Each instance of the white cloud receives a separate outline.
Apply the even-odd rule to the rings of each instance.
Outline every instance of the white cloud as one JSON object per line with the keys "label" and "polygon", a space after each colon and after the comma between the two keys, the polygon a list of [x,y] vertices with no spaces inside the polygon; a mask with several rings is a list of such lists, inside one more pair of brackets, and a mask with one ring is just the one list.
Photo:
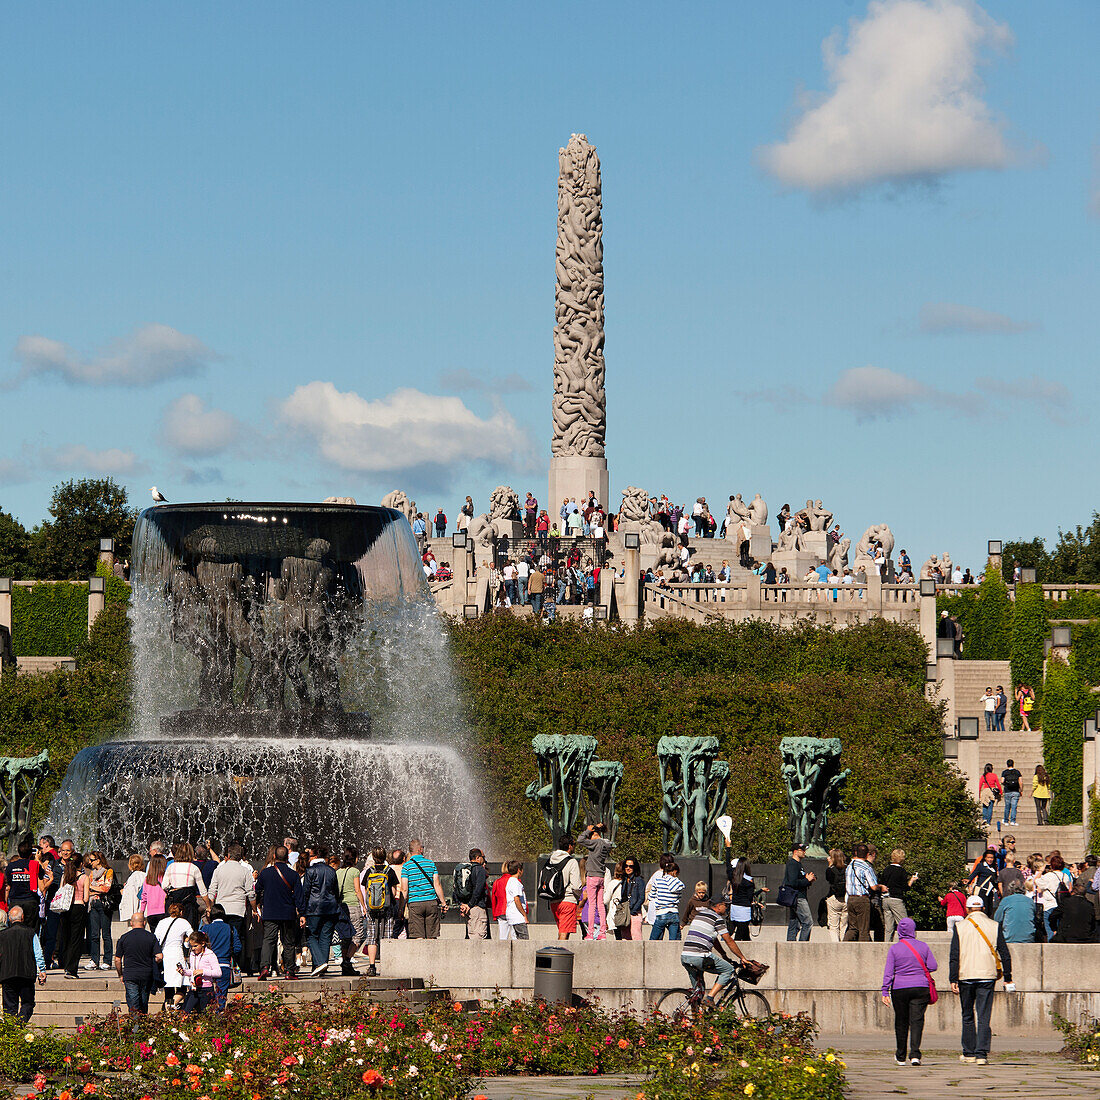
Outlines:
{"label": "white cloud", "polygon": [[1015,159],[1005,137],[1003,124],[985,103],[977,68],[988,51],[1005,51],[1012,43],[1011,31],[970,0],[871,0],[865,19],[850,22],[846,50],[835,33],[822,43],[829,93],[809,100],[784,141],[760,149],[760,159],[767,170],[786,185],[818,192],[846,192],[883,182],[902,183],[934,180],[950,172],[975,169],[1004,169]]}
{"label": "white cloud", "polygon": [[854,411],[858,421],[890,416],[909,411],[918,403],[930,399],[934,392],[926,385],[897,372],[874,365],[843,370],[823,399],[825,404]]}
{"label": "white cloud", "polygon": [[440,374],[439,385],[443,390],[454,393],[471,392],[482,392],[501,395],[529,392],[533,390],[533,386],[529,380],[515,371],[505,376],[478,375],[466,368],[457,368]]}
{"label": "white cloud", "polygon": [[923,304],[920,313],[919,331],[928,334],[984,333],[1002,333],[1013,334],[1032,330],[1036,327],[1033,323],[1017,321],[1007,315],[949,302]]}
{"label": "white cloud", "polygon": [[98,475],[118,475],[123,476],[143,471],[146,467],[132,451],[119,448],[110,448],[95,450],[80,444],[55,448],[43,448],[40,453],[40,464],[51,470],[68,471]]}
{"label": "white cloud", "polygon": [[1037,376],[1022,379],[1006,380],[984,377],[976,379],[976,386],[984,393],[999,399],[1040,413],[1056,423],[1066,423],[1070,421],[1073,398],[1071,392],[1062,383]]}
{"label": "white cloud", "polygon": [[82,357],[64,343],[41,335],[26,335],[19,338],[12,355],[22,368],[10,386],[29,377],[39,375],[55,375],[72,384],[99,386],[109,385],[147,386],[168,378],[193,375],[217,356],[198,339],[163,324],[149,324],[114,342],[104,351],[89,358]]}
{"label": "white cloud", "polygon": [[405,387],[377,400],[368,400],[353,392],[342,393],[330,382],[315,381],[297,388],[281,405],[278,413],[283,423],[311,440],[322,458],[340,468],[372,475],[409,473],[440,485],[449,482],[459,467],[474,463],[512,467],[528,461],[531,445],[526,433],[505,410],[497,408],[489,418],[480,418],[458,398],[432,395]]}
{"label": "white cloud", "polygon": [[207,407],[197,394],[189,393],[181,396],[167,406],[162,414],[161,436],[166,445],[179,453],[194,456],[210,456],[226,450],[239,438],[241,427],[238,421],[230,414],[222,410]]}

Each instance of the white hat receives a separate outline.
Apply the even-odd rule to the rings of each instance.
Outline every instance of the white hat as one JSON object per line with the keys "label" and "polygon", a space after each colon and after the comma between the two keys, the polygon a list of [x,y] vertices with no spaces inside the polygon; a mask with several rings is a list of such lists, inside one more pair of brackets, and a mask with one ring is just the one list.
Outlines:
{"label": "white hat", "polygon": [[967,909],[978,909],[983,907],[983,902],[981,898],[976,895],[969,895],[965,904]]}

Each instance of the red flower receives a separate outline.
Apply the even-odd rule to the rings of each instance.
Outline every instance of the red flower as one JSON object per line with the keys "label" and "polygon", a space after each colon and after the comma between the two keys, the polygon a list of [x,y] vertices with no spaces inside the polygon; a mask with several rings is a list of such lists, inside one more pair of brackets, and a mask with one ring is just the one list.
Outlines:
{"label": "red flower", "polygon": [[289,1055],[280,1062],[284,1066],[292,1066],[297,1064],[297,1058],[292,1055]]}
{"label": "red flower", "polygon": [[384,1077],[380,1072],[374,1069],[368,1069],[361,1076],[362,1081],[369,1087],[379,1087],[384,1084]]}

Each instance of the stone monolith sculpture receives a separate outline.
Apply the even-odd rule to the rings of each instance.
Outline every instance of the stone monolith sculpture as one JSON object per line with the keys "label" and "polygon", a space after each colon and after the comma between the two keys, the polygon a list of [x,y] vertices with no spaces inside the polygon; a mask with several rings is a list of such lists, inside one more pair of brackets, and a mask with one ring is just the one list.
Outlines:
{"label": "stone monolith sculpture", "polygon": [[45,750],[36,756],[23,758],[0,757],[0,844],[0,852],[14,854],[20,838],[30,831],[35,799],[39,788],[49,773],[49,754]]}
{"label": "stone monolith sculpture", "polygon": [[538,804],[555,845],[558,836],[572,833],[580,820],[584,809],[585,785],[597,746],[596,738],[585,735],[538,735],[531,741],[538,765],[539,777],[527,786],[526,796]]}
{"label": "stone monolith sculpture", "polygon": [[781,774],[787,786],[789,806],[789,825],[793,843],[805,843],[808,855],[823,859],[827,855],[826,844],[828,817],[830,813],[844,808],[842,792],[851,770],[840,771],[841,740],[835,738],[823,739],[806,737],[782,738],[779,746],[782,759]]}
{"label": "stone monolith sculpture", "polygon": [[585,805],[585,821],[587,825],[604,824],[603,836],[614,843],[620,816],[615,812],[616,794],[624,772],[624,766],[621,762],[597,760],[590,764],[584,785]]}
{"label": "stone monolith sculpture", "polygon": [[559,150],[558,224],[556,262],[554,394],[552,404],[552,436],[548,510],[553,516],[564,498],[576,498],[580,504],[593,489],[604,508],[609,507],[609,482],[605,451],[606,411],[604,348],[604,291],[602,237],[602,195],[598,154],[584,134],[573,134],[566,147]]}

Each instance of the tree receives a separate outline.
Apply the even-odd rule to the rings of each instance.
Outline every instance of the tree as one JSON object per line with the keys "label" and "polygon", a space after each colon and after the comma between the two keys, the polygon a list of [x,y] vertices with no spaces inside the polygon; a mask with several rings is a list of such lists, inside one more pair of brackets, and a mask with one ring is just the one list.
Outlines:
{"label": "tree", "polygon": [[1100,513],[1094,512],[1090,525],[1083,530],[1079,525],[1071,532],[1059,531],[1058,541],[1051,556],[1053,578],[1056,583],[1073,583],[1090,584],[1100,582]]}
{"label": "tree", "polygon": [[964,648],[966,659],[985,660],[1002,660],[1009,657],[1013,610],[1004,580],[993,570],[987,569],[976,598],[966,609],[965,618],[961,618],[964,635]]}
{"label": "tree", "polygon": [[129,508],[125,489],[109,478],[71,480],[54,487],[49,510],[51,518],[35,528],[31,535],[31,565],[37,579],[84,579],[95,571],[100,538],[114,538],[117,554],[128,557],[136,512]]}
{"label": "tree", "polygon": [[1052,573],[1053,567],[1043,539],[1036,537],[1028,541],[1007,541],[1002,546],[1002,575],[1006,583],[1012,583],[1014,566],[1018,564],[1022,567],[1036,568],[1036,579],[1038,583],[1049,583],[1053,580]]}
{"label": "tree", "polygon": [[0,510],[0,576],[16,579],[27,579],[28,573],[29,535],[21,523],[10,514]]}

